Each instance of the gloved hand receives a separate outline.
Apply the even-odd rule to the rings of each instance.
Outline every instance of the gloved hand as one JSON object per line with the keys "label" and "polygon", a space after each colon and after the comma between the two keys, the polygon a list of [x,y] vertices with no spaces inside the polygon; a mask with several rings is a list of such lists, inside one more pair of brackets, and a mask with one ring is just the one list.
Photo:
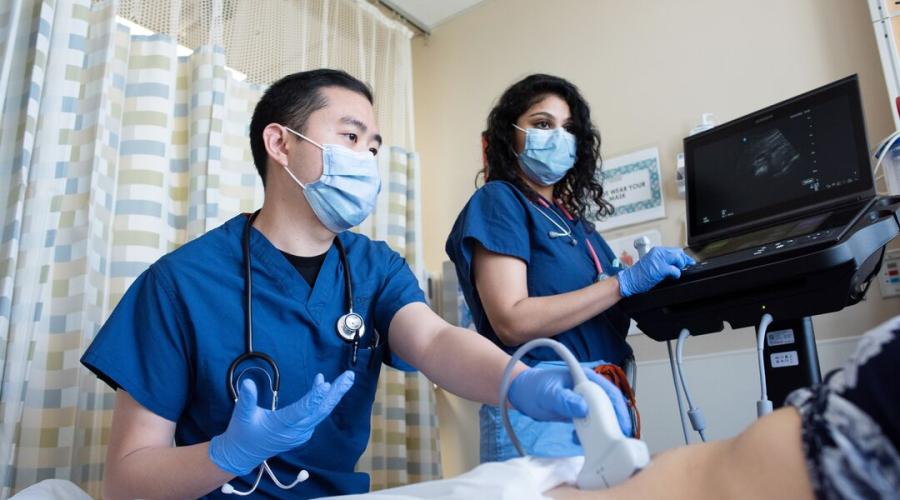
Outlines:
{"label": "gloved hand", "polygon": [[[515,409],[536,420],[543,421],[570,421],[575,418],[583,418],[587,416],[588,408],[584,398],[572,390],[574,383],[568,367],[549,367],[547,368],[531,368],[517,375],[510,385],[508,399]],[[627,436],[632,436],[632,424],[625,398],[616,386],[592,370],[582,367],[588,379],[600,386],[609,397],[623,433]]]}
{"label": "gloved hand", "polygon": [[211,439],[208,454],[213,463],[223,470],[238,476],[246,475],[265,460],[286,451],[296,448],[310,439],[316,426],[330,414],[353,384],[355,376],[353,371],[346,371],[330,384],[325,382],[322,374],[316,374],[312,389],[302,398],[286,407],[274,410],[263,409],[257,405],[257,387],[251,379],[243,379],[231,419],[225,432]]}
{"label": "gloved hand", "polygon": [[646,292],[668,277],[675,278],[680,278],[682,269],[697,263],[680,248],[654,247],[633,266],[620,271],[616,276],[619,282],[621,297],[628,297],[635,294]]}

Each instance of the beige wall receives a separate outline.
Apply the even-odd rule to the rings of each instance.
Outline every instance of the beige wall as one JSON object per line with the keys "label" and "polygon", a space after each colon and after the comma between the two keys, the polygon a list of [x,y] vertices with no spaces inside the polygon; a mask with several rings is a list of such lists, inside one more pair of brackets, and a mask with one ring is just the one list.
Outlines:
{"label": "beige wall", "polygon": [[[589,102],[603,139],[602,153],[607,157],[653,144],[660,148],[668,219],[605,234],[609,239],[644,228],[659,228],[666,244],[682,245],[684,205],[674,190],[674,158],[684,136],[704,112],[713,112],[720,123],[850,74],[859,73],[871,144],[892,131],[889,105],[866,3],[862,0],[684,0],[490,0],[436,28],[430,38],[414,40],[413,57],[417,147],[423,164],[425,266],[437,273],[446,257],[443,244],[455,217],[473,191],[473,182],[481,161],[480,134],[490,107],[509,84],[534,71],[561,75],[578,85]],[[447,473],[454,474],[477,459],[477,428],[472,405],[441,394],[441,412]],[[815,319],[819,339],[858,333],[900,310],[899,299],[881,300],[876,285],[865,302],[841,312]],[[708,335],[695,340],[688,349],[693,353],[743,348],[753,344],[745,329],[737,334]],[[665,347],[639,335],[631,340],[640,361],[664,357]]]}

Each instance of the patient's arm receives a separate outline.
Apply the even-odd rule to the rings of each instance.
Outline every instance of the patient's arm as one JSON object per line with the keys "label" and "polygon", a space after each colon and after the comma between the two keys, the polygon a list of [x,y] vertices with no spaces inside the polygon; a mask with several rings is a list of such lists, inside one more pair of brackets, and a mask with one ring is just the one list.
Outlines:
{"label": "patient's arm", "polygon": [[801,421],[796,409],[788,407],[778,410],[756,422],[735,438],[674,449],[656,456],[649,466],[635,477],[612,489],[597,491],[581,491],[569,486],[554,489],[546,494],[558,500],[573,499],[691,499],[768,499],[773,498],[814,499],[805,464],[801,439]]}

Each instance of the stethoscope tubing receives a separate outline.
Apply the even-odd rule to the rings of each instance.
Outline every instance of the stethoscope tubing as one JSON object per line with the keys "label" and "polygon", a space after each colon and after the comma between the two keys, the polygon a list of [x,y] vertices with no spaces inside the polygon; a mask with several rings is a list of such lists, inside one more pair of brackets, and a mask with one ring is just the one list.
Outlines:
{"label": "stethoscope tubing", "polygon": [[[280,371],[274,359],[266,353],[254,349],[253,340],[252,301],[252,260],[250,248],[250,236],[252,224],[260,212],[258,210],[249,216],[245,224],[242,237],[242,246],[244,273],[244,288],[243,292],[245,351],[234,359],[228,369],[227,376],[228,391],[233,400],[237,400],[237,389],[234,383],[234,372],[240,364],[250,359],[259,359],[272,369],[272,386],[273,392],[276,398],[280,387]],[[349,339],[342,334],[342,324],[346,323],[346,318],[350,315],[356,315],[353,308],[352,278],[345,249],[339,237],[335,237],[334,241],[337,248],[344,272],[344,298],[349,312],[342,316],[338,325],[338,334],[343,340],[357,342],[363,334],[364,330],[359,331]]]}
{"label": "stethoscope tubing", "polygon": [[[539,207],[535,204],[535,208],[549,221],[561,231],[559,233],[551,232],[550,238],[563,237],[569,237],[574,245],[576,241],[572,230],[566,222],[561,217],[559,218],[565,226],[563,227],[555,221]],[[591,242],[586,236],[584,240],[590,257],[598,274],[598,278],[604,276],[604,272],[598,256]],[[545,208],[551,211],[551,213],[558,216],[544,199],[539,198],[538,203]],[[571,223],[575,220],[572,216],[562,205],[560,208]]]}

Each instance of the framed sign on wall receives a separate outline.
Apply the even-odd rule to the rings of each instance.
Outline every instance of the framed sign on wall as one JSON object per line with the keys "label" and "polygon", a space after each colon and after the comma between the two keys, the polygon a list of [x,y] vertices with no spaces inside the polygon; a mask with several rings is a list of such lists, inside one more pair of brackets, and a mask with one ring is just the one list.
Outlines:
{"label": "framed sign on wall", "polygon": [[603,162],[602,169],[596,173],[604,188],[604,198],[612,204],[615,210],[611,216],[602,217],[594,222],[598,232],[663,218],[665,213],[658,148],[652,147],[608,159]]}

